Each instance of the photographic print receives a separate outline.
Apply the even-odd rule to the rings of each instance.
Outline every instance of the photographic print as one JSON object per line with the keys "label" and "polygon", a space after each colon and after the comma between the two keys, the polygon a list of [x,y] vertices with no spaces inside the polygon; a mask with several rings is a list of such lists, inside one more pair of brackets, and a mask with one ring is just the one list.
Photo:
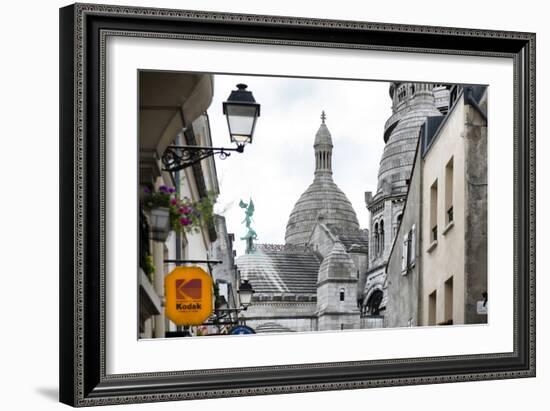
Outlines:
{"label": "photographic print", "polygon": [[139,257],[138,268],[139,339],[327,331],[337,332],[362,329],[483,324],[488,323],[487,259],[488,183],[487,125],[488,87],[484,85],[285,77],[143,70],[139,71],[139,115]]}
{"label": "photographic print", "polygon": [[147,8],[78,4],[60,9],[60,402],[76,406],[119,404],[531,377],[535,376],[535,34],[519,32]]}

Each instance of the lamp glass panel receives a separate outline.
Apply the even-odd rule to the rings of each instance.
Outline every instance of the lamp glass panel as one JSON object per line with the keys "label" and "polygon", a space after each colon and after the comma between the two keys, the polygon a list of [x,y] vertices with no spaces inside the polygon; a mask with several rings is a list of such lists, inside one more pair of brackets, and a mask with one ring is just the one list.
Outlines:
{"label": "lamp glass panel", "polygon": [[254,124],[256,120],[257,106],[233,105],[228,104],[226,107],[226,111],[228,120],[229,128],[233,140],[239,142],[249,142],[251,139],[251,135],[254,128]]}
{"label": "lamp glass panel", "polygon": [[241,305],[245,306],[250,305],[253,292],[246,290],[240,290],[239,292],[239,296]]}

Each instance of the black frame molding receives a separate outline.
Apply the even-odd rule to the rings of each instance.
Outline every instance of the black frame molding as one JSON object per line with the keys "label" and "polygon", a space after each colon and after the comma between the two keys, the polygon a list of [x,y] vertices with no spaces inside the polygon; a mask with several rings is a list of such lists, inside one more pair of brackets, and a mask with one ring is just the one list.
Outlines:
{"label": "black frame molding", "polygon": [[[535,377],[535,33],[528,33],[328,20],[85,4],[74,4],[60,9],[60,346],[60,401],[73,406],[83,406],[343,389],[528,377]],[[340,48],[355,48],[457,55],[473,55],[511,58],[514,64],[514,352],[477,355],[274,366],[196,371],[181,371],[108,376],[105,372],[104,242],[105,224],[104,122],[105,38],[111,35],[165,38],[188,38],[234,42]]]}

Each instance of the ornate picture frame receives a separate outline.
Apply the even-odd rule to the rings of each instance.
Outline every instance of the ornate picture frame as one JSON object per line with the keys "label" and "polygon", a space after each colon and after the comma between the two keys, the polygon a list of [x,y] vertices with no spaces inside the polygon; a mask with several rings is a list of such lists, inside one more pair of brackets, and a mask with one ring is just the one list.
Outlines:
{"label": "ornate picture frame", "polygon": [[[535,377],[535,34],[531,33],[298,18],[84,4],[74,4],[60,10],[60,303],[60,401],[73,406],[84,406],[346,389],[529,377]],[[108,79],[106,69],[106,39],[111,36],[238,43],[348,50],[367,50],[508,59],[513,62],[513,163],[514,216],[513,223],[513,351],[506,352],[396,359],[357,359],[353,361],[271,365],[265,366],[111,374],[106,372],[106,304],[105,295],[106,253],[105,234],[109,218],[106,214],[106,118],[105,95]]]}

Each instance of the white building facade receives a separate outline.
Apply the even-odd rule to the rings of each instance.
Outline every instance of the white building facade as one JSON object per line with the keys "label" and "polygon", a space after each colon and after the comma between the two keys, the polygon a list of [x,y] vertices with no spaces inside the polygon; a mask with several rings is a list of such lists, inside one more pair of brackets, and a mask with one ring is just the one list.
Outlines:
{"label": "white building facade", "polygon": [[385,145],[379,168],[377,189],[375,193],[365,192],[365,201],[371,217],[370,230],[369,267],[364,288],[362,292],[362,320],[366,328],[383,327],[387,296],[386,267],[390,253],[401,219],[417,145],[420,128],[427,117],[441,115],[446,108],[444,101],[447,94],[445,86],[436,86],[435,91],[439,98],[437,106],[434,92],[434,85],[425,83],[391,83],[389,93],[392,100],[392,114],[385,124],[384,135]]}

